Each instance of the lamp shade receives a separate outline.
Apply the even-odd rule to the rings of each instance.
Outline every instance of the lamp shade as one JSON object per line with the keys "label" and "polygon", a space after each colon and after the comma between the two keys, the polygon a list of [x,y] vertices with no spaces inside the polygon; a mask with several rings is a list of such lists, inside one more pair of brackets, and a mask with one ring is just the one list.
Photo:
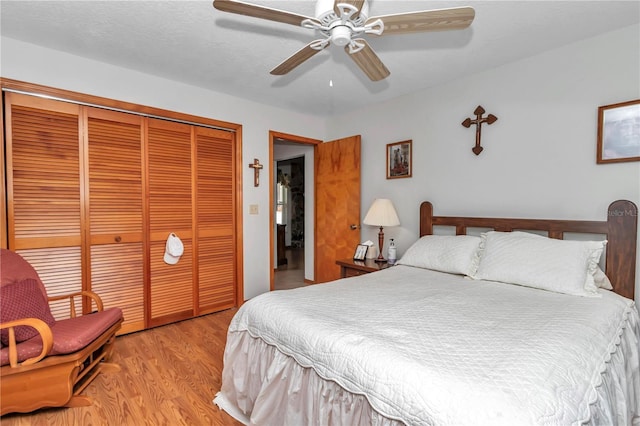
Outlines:
{"label": "lamp shade", "polygon": [[383,227],[400,225],[399,219],[392,203],[389,199],[375,199],[367,213],[363,221],[363,224]]}

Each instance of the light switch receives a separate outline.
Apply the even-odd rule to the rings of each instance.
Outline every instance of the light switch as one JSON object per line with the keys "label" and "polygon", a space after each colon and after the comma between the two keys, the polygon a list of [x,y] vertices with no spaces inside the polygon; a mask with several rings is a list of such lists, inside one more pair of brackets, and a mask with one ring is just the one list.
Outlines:
{"label": "light switch", "polygon": [[257,215],[259,213],[259,209],[257,204],[253,204],[249,205],[249,214],[253,215]]}

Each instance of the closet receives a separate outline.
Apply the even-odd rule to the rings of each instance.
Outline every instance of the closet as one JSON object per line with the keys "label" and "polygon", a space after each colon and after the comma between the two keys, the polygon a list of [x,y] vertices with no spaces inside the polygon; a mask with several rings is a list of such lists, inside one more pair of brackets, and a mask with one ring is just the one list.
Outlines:
{"label": "closet", "polygon": [[[130,332],[232,307],[238,304],[239,273],[237,199],[239,141],[233,131],[17,93],[7,92],[4,96],[7,217],[6,226],[8,247],[20,253],[38,270],[50,295],[86,290],[96,291],[107,306],[120,306],[126,319],[122,332]],[[175,265],[164,263],[165,244],[169,233],[175,233],[184,244],[184,253]],[[63,316],[62,306],[53,306],[54,316]]]}

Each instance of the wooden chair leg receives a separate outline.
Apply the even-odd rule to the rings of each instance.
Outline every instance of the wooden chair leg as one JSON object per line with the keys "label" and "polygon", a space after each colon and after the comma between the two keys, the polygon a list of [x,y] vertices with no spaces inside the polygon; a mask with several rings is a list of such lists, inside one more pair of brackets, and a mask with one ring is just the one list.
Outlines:
{"label": "wooden chair leg", "polygon": [[102,362],[100,365],[100,372],[103,373],[116,373],[121,371],[121,369],[119,365],[114,363]]}
{"label": "wooden chair leg", "polygon": [[81,407],[88,406],[92,405],[92,400],[90,397],[82,395],[74,395],[70,399],[65,406],[66,407],[70,408],[77,407]]}

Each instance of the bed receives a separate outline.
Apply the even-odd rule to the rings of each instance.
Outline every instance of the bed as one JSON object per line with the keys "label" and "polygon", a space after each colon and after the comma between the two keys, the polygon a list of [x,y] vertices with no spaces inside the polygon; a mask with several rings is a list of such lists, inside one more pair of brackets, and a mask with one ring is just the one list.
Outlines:
{"label": "bed", "polygon": [[[552,220],[434,216],[432,203],[423,202],[420,207],[420,239],[406,251],[396,266],[378,272],[299,289],[269,292],[250,300],[239,309],[229,327],[221,387],[213,402],[246,425],[577,425],[627,425],[640,423],[640,322],[634,301],[637,225],[637,206],[621,199],[611,204],[603,221]],[[434,235],[434,228],[453,227],[455,235]]]}

